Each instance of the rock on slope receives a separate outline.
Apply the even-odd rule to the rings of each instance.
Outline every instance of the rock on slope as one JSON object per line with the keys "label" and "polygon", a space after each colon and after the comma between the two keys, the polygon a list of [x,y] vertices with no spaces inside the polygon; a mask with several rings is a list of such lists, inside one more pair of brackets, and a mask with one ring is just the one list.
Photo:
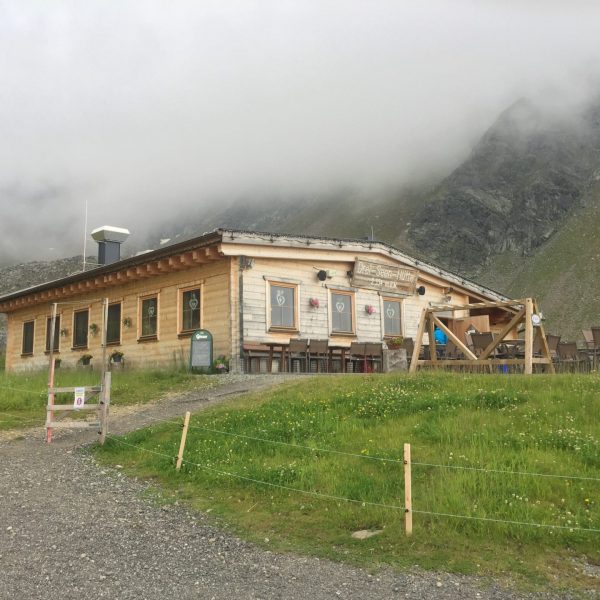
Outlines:
{"label": "rock on slope", "polygon": [[526,256],[549,240],[573,212],[586,204],[591,189],[600,176],[600,103],[567,115],[542,109],[523,99],[504,112],[476,146],[469,159],[447,177],[429,197],[413,220],[410,237],[416,248],[441,264],[473,275],[479,273],[494,255],[510,251]]}
{"label": "rock on slope", "polygon": [[[82,256],[49,261],[35,261],[2,268],[0,268],[0,295],[8,293],[49,281],[61,278],[81,270]],[[0,314],[0,353],[4,348],[6,343],[5,316]]]}

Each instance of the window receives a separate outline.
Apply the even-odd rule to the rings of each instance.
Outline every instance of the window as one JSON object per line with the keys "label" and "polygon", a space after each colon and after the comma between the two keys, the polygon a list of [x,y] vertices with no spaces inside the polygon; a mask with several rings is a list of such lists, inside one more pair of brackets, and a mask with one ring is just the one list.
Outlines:
{"label": "window", "polygon": [[181,303],[182,314],[181,329],[183,332],[196,330],[200,328],[200,289],[196,288],[197,289],[186,290],[182,292]]}
{"label": "window", "polygon": [[141,338],[157,337],[158,298],[156,296],[142,299],[141,304]]}
{"label": "window", "polygon": [[107,314],[107,329],[106,340],[107,344],[116,344],[120,343],[121,337],[121,303],[112,303],[114,304],[109,304]]}
{"label": "window", "polygon": [[353,293],[349,292],[331,292],[332,333],[354,333],[353,312]]}
{"label": "window", "polygon": [[87,310],[77,311],[74,313],[73,324],[73,348],[86,348],[88,344],[89,311]]}
{"label": "window", "polygon": [[384,299],[383,304],[384,336],[401,336],[401,301]]}
{"label": "window", "polygon": [[[54,332],[53,347],[53,352],[59,351],[60,320],[60,315],[56,315]],[[50,352],[50,343],[52,324],[52,317],[47,317],[46,338],[46,352]]]}
{"label": "window", "polygon": [[270,324],[271,328],[277,328],[296,329],[296,285],[278,284],[270,283]]}
{"label": "window", "polygon": [[23,322],[22,352],[23,355],[29,355],[33,354],[34,338],[34,321]]}

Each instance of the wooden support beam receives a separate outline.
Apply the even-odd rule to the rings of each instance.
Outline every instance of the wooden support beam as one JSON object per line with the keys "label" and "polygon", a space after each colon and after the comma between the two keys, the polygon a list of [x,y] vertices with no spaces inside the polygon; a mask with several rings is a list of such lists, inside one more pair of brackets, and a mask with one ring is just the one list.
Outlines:
{"label": "wooden support beam", "polygon": [[136,273],[139,278],[143,278],[151,276],[148,273],[146,268],[144,267],[137,266],[136,268],[135,266]]}
{"label": "wooden support beam", "polygon": [[525,364],[524,373],[528,375],[532,374],[533,370],[532,368],[533,348],[533,325],[532,321],[533,309],[533,303],[531,298],[527,298],[525,302]]}
{"label": "wooden support beam", "polygon": [[147,267],[147,272],[151,275],[160,275],[161,273],[156,262],[152,263],[147,264],[146,269]]}
{"label": "wooden support beam", "polygon": [[472,303],[461,305],[455,305],[451,304],[435,306],[428,309],[432,312],[441,312],[470,309],[491,308],[504,308],[502,309],[516,308],[521,309],[527,300],[509,300],[511,301],[488,302]]}
{"label": "wooden support beam", "polygon": [[83,410],[98,410],[98,406],[96,403],[92,404],[87,404],[89,399],[90,398],[86,397],[86,404],[80,407],[75,410],[73,403],[69,404],[62,404],[58,405],[56,404],[51,406],[47,406],[47,411],[75,411],[79,412]]}
{"label": "wooden support beam", "polygon": [[158,261],[157,261],[156,265],[158,270],[161,272],[168,272],[171,270],[167,259],[162,259]]}
{"label": "wooden support beam", "polygon": [[181,262],[180,256],[178,255],[176,256],[169,257],[168,262],[171,271],[178,271],[184,269],[185,267]]}
{"label": "wooden support beam", "polygon": [[186,253],[182,255],[182,261],[187,267],[191,267],[195,266],[194,260],[193,260],[191,251]]}
{"label": "wooden support beam", "polygon": [[[537,329],[538,329],[538,334],[540,337],[542,352],[543,356],[549,360],[549,366],[548,370],[550,374],[555,374],[555,369],[547,341],[544,327],[541,321],[540,324]],[[539,314],[539,308],[535,299],[533,301],[533,309],[536,314]]]}
{"label": "wooden support beam", "polygon": [[428,320],[428,327],[429,349],[429,356],[432,361],[437,361],[437,351],[435,337],[435,325],[433,315],[430,315],[430,317]]}
{"label": "wooden support beam", "polygon": [[[417,361],[420,366],[472,366],[505,365],[525,365],[525,358],[505,359],[488,359],[483,360],[453,359],[438,359],[437,361],[421,359]],[[551,364],[551,361],[545,358],[532,358],[532,364]]]}
{"label": "wooden support beam", "polygon": [[[49,391],[49,393],[74,393],[75,389],[74,387],[52,387]],[[86,395],[87,393],[98,394],[101,390],[100,386],[85,386]]]}
{"label": "wooden support beam", "polygon": [[440,328],[457,347],[464,354],[472,360],[476,360],[477,356],[471,351],[465,343],[461,340],[442,322],[436,317],[432,315],[434,323]]}
{"label": "wooden support beam", "polygon": [[523,320],[525,314],[525,310],[521,309],[505,327],[500,331],[497,338],[492,341],[479,357],[481,359],[485,359],[489,357],[498,346],[498,345],[502,343],[506,335]]}
{"label": "wooden support beam", "polygon": [[90,422],[82,421],[71,421],[67,422],[59,421],[51,421],[46,423],[47,428],[57,429],[64,428],[62,429],[73,428],[85,429],[94,428],[99,428],[101,424],[99,421]]}
{"label": "wooden support beam", "polygon": [[221,257],[216,246],[210,246],[205,249],[207,258],[211,261],[219,260]]}
{"label": "wooden support beam", "polygon": [[422,340],[426,326],[429,315],[428,309],[423,308],[414,345],[413,353],[410,366],[409,373],[415,373],[417,368],[418,363],[418,359],[422,346]]}

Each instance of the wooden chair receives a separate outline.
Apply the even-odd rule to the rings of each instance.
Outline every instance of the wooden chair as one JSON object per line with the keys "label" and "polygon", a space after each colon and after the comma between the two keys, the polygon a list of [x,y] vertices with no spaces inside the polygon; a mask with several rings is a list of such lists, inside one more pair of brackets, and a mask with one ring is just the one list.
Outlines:
{"label": "wooden chair", "polygon": [[253,345],[244,345],[243,351],[244,357],[244,373],[258,373],[262,372],[261,365],[265,365],[264,373],[267,371],[268,349],[264,346],[257,344]]}
{"label": "wooden chair", "polygon": [[560,342],[557,346],[557,351],[559,364],[562,369],[567,369],[571,371],[577,371],[588,370],[589,366],[589,360],[586,354],[582,353],[577,347],[576,342]]}
{"label": "wooden chair", "polygon": [[582,329],[582,333],[584,337],[585,343],[585,347],[589,357],[593,364],[594,369],[597,367],[598,359],[600,356],[600,345],[596,341],[592,329]]}
{"label": "wooden chair", "polygon": [[291,339],[288,348],[288,361],[289,371],[293,373],[294,362],[297,362],[299,372],[307,372],[308,366],[308,339]]}
{"label": "wooden chair", "polygon": [[349,353],[347,359],[347,365],[346,372],[360,372],[364,369],[365,357],[365,343],[361,342],[351,342]]}
{"label": "wooden chair", "polygon": [[493,334],[490,332],[483,332],[481,333],[474,333],[470,334],[474,352],[476,356],[480,356],[493,340]]}
{"label": "wooden chair", "polygon": [[445,358],[452,360],[464,359],[464,354],[456,345],[452,340],[448,340],[446,345]]}
{"label": "wooden chair", "polygon": [[309,346],[309,371],[313,373],[313,363],[315,367],[315,372],[329,372],[329,345],[328,340],[312,340],[311,338]]}
{"label": "wooden chair", "polygon": [[551,358],[555,361],[558,359],[558,346],[562,337],[558,335],[548,334],[547,333],[546,338]]}
{"label": "wooden chair", "polygon": [[382,343],[365,343],[365,365],[368,372],[382,372],[383,356],[383,347]]}
{"label": "wooden chair", "polygon": [[584,339],[586,348],[591,350],[596,348],[596,343],[595,345],[593,334],[591,329],[581,329]]}

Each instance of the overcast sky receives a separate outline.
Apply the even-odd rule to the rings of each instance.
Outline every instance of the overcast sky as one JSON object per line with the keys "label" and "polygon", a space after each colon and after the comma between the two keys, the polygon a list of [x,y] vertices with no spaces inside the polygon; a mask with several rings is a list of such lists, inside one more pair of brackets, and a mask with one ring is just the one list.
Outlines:
{"label": "overcast sky", "polygon": [[453,168],[503,109],[522,96],[567,100],[588,94],[600,71],[600,3],[577,1],[489,0],[237,1],[77,0],[0,0],[0,262],[81,253],[85,199],[89,200],[89,229],[102,224],[125,226],[139,234],[164,217],[192,204],[201,205],[232,197],[267,194],[317,194],[342,185],[375,190]]}

